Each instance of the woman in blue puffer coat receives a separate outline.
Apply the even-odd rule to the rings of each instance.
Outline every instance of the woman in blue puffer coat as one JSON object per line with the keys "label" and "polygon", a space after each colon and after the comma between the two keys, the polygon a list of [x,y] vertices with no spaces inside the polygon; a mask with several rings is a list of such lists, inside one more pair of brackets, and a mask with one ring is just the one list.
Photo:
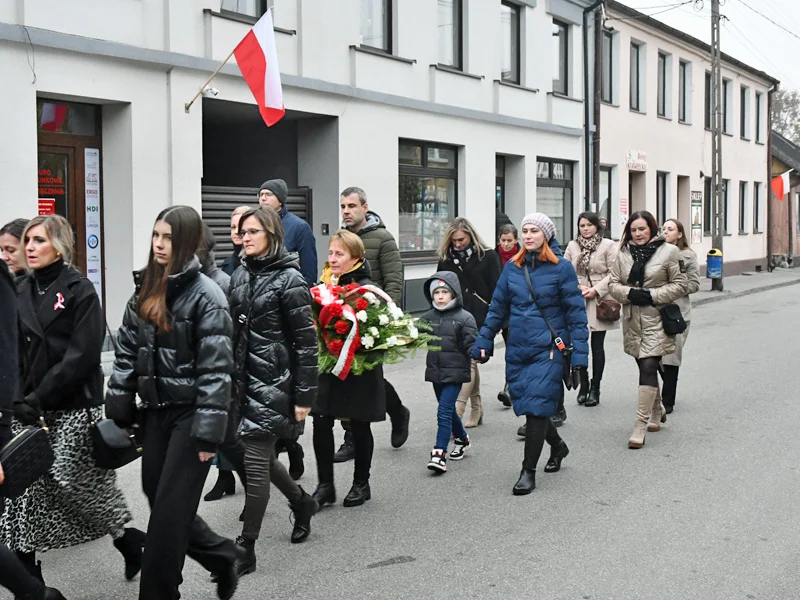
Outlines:
{"label": "woman in blue puffer coat", "polygon": [[[551,447],[551,455],[544,472],[557,472],[569,449],[549,419],[556,413],[564,393],[564,361],[548,325],[548,321],[566,347],[573,346],[569,375],[575,380],[579,370],[588,367],[588,327],[585,305],[572,264],[561,256],[553,222],[543,213],[534,213],[523,218],[521,229],[522,249],[513,259],[507,262],[494,292],[488,315],[473,347],[472,358],[485,363],[492,354],[495,337],[505,322],[509,322],[509,336],[506,352],[506,375],[515,415],[526,417],[525,454],[519,479],[512,490],[515,495],[530,494],[535,487],[535,472],[545,439]],[[530,288],[535,292],[535,301]]]}

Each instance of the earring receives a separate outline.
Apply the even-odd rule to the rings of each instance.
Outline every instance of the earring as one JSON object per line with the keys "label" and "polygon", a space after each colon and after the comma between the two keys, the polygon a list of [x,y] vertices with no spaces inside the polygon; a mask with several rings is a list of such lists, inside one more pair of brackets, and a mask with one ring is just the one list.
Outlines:
{"label": "earring", "polygon": [[58,251],[56,254],[57,257],[60,257],[61,255],[60,251],[59,253]]}

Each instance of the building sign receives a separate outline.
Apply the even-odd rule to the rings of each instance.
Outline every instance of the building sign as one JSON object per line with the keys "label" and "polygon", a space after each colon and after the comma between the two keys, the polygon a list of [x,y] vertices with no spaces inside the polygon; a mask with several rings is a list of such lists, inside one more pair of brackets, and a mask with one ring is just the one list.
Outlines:
{"label": "building sign", "polygon": [[702,192],[696,191],[692,191],[690,195],[691,199],[691,244],[698,244],[702,243],[702,237],[703,225],[702,220],[703,216],[702,204],[703,196]]}
{"label": "building sign", "polygon": [[38,216],[51,215],[56,215],[56,202],[55,198],[38,198]]}
{"label": "building sign", "polygon": [[85,191],[86,257],[87,278],[91,281],[102,303],[103,268],[102,263],[101,226],[100,187],[99,149],[93,148],[85,148]]}
{"label": "building sign", "polygon": [[619,203],[620,223],[623,229],[626,226],[628,219],[629,214],[628,199],[626,198],[620,198]]}
{"label": "building sign", "polygon": [[627,150],[627,166],[628,170],[646,172],[647,170],[647,152],[636,150]]}

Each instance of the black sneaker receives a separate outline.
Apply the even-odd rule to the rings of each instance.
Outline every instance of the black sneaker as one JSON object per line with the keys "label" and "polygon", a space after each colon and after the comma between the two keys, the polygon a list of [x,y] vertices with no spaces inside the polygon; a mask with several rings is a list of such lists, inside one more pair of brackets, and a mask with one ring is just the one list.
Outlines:
{"label": "black sneaker", "polygon": [[439,473],[445,473],[447,469],[446,460],[446,452],[440,449],[434,449],[431,453],[430,461],[427,465],[427,468],[432,471]]}
{"label": "black sneaker", "polygon": [[463,459],[466,451],[471,448],[471,444],[468,436],[463,439],[454,438],[454,446],[452,451],[450,454],[450,460],[459,460]]}

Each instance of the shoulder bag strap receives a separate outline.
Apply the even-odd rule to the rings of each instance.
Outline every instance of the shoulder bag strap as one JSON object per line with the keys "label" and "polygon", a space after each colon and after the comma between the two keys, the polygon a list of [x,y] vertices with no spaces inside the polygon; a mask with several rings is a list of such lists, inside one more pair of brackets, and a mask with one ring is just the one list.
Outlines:
{"label": "shoulder bag strap", "polygon": [[546,314],[540,306],[531,281],[528,268],[527,263],[523,263],[522,269],[523,269],[526,281],[532,298],[550,331],[554,343],[559,350],[563,350],[566,346],[561,338],[551,324]]}

